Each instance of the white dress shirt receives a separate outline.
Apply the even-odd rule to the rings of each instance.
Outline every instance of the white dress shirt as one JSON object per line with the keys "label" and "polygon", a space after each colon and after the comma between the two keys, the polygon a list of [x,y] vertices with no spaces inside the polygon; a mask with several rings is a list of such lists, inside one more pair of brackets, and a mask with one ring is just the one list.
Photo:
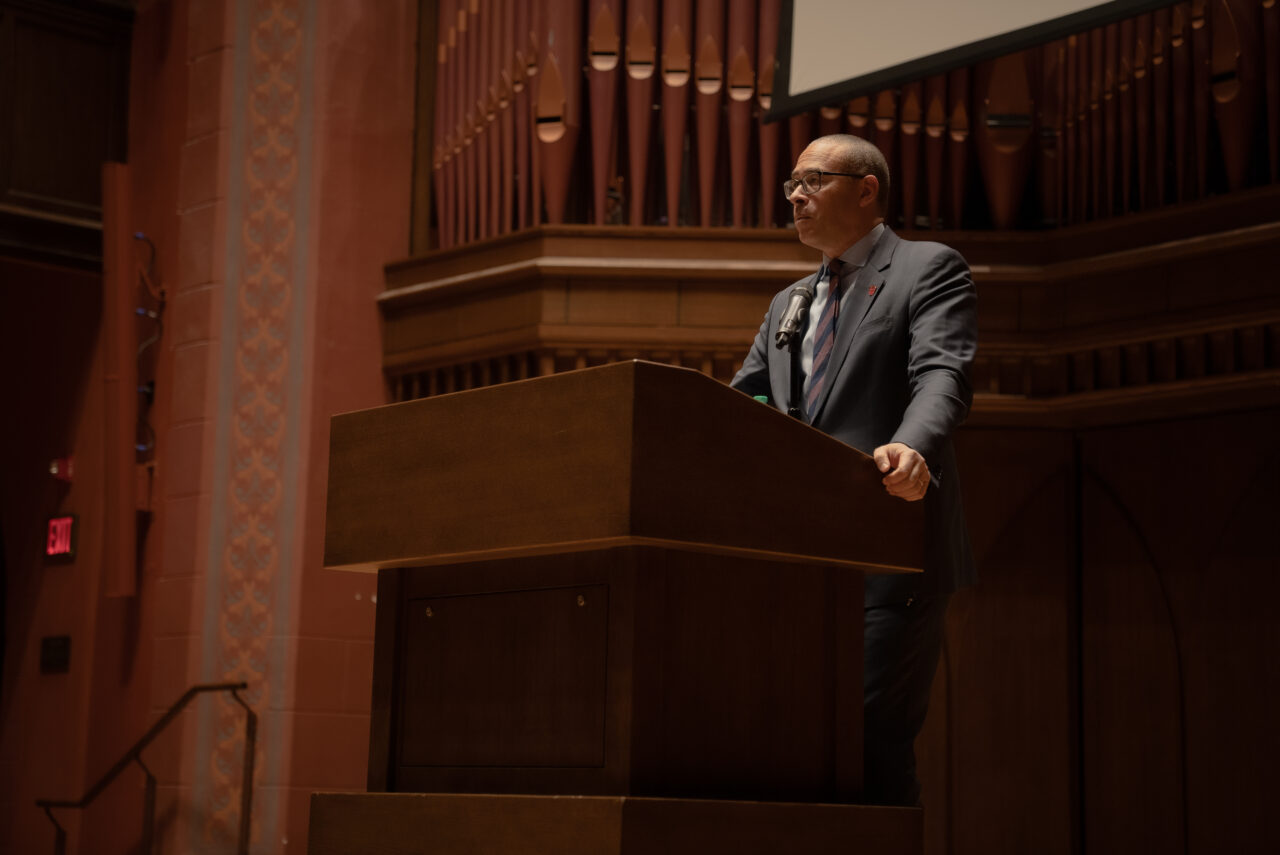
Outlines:
{"label": "white dress shirt", "polygon": [[[847,296],[852,290],[875,245],[886,227],[881,223],[839,256],[845,266],[841,276],[842,294]],[[805,377],[804,392],[808,393],[812,371],[814,339],[817,327],[830,295],[829,277],[823,276],[817,284],[814,298],[810,307],[809,318],[801,345],[801,362]],[[823,267],[824,274],[829,259],[824,254]]]}

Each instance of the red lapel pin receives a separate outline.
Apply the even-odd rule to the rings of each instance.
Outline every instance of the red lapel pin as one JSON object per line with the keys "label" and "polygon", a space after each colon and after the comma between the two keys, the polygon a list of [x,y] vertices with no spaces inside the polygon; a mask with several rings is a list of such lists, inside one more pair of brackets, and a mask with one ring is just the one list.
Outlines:
{"label": "red lapel pin", "polygon": [[876,285],[870,285],[867,293],[870,298],[876,293],[877,287]]}

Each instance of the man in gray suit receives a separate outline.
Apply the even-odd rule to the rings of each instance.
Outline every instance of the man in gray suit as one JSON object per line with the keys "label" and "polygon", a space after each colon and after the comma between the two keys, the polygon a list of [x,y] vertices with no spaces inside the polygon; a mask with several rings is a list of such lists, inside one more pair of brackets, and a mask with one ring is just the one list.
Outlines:
{"label": "man in gray suit", "polygon": [[[902,240],[883,223],[890,184],[886,159],[874,145],[856,136],[834,135],[817,139],[803,151],[785,187],[801,242],[824,253],[822,270],[775,295],[752,347],[731,385],[751,395],[766,395],[782,409],[797,408],[814,427],[875,457],[887,493],[906,501],[925,501],[925,563],[922,574],[870,575],[866,578],[864,696],[864,800],[870,804],[913,805],[920,801],[913,742],[922,726],[941,648],[946,606],[951,593],[974,579],[974,563],[968,539],[950,434],[967,414],[972,398],[968,374],[976,346],[976,297],[968,266],[957,252],[939,243]],[[797,285],[815,289],[799,360],[805,379],[800,401],[791,401],[791,354],[774,347],[775,335]],[[814,508],[813,513],[833,513],[832,508]]]}

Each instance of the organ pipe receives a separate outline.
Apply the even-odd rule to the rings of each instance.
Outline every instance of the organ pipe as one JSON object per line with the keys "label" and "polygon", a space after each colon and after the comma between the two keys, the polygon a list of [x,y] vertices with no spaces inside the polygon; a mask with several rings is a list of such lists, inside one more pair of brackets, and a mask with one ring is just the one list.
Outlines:
{"label": "organ pipe", "polygon": [[546,222],[719,227],[783,227],[791,218],[779,195],[780,180],[807,144],[820,133],[846,132],[876,141],[891,163],[890,224],[913,229],[988,227],[1011,229],[1084,223],[1276,181],[1280,166],[1280,4],[1275,0],[1189,0],[992,60],[862,95],[775,123],[762,122],[772,100],[780,0],[743,3],[708,0],[442,0],[436,6],[438,39],[423,52],[436,66],[430,152],[433,230],[440,248],[471,244]]}

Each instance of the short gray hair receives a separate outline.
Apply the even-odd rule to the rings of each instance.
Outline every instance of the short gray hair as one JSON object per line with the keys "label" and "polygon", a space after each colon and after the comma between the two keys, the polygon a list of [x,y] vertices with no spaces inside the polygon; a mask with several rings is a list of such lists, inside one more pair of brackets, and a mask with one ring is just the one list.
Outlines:
{"label": "short gray hair", "polygon": [[848,134],[832,134],[821,137],[815,141],[835,151],[840,163],[841,170],[858,174],[875,176],[878,181],[877,204],[881,217],[886,214],[889,202],[890,176],[887,160],[878,147],[864,138]]}

